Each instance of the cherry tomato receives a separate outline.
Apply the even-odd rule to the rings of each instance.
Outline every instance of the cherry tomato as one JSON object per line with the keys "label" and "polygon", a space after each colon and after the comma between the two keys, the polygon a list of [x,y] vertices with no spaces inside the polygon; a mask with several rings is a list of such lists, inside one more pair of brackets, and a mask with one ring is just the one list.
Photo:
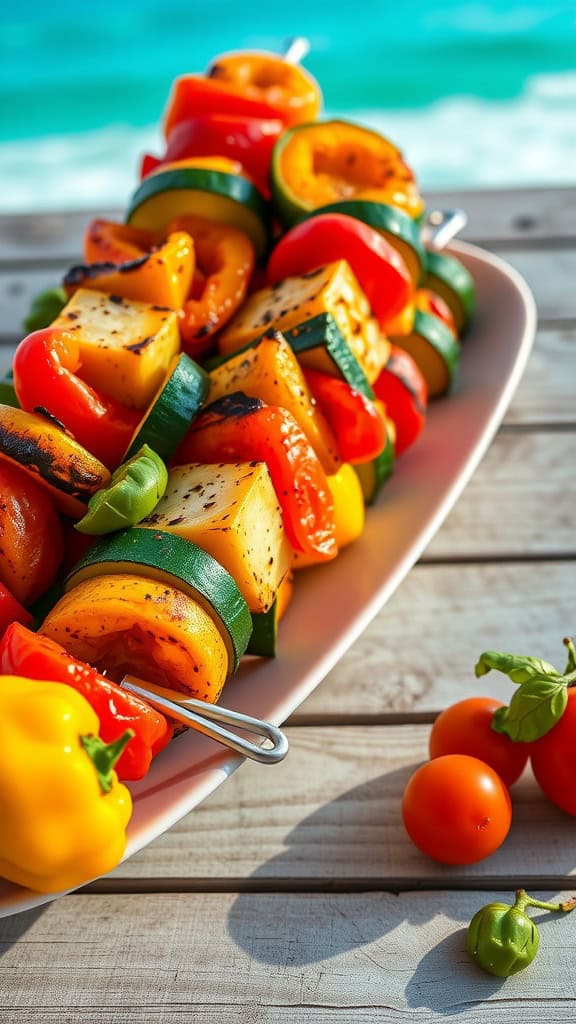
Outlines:
{"label": "cherry tomato", "polygon": [[62,527],[51,496],[23,470],[3,459],[0,463],[0,580],[10,591],[17,601],[24,605],[30,604],[43,593],[54,581],[63,553]]}
{"label": "cherry tomato", "polygon": [[504,841],[511,825],[511,803],[508,789],[494,770],[477,758],[457,753],[436,758],[418,768],[407,784],[403,798],[402,811],[405,828],[415,845],[424,853],[440,863],[461,865],[474,863],[492,854]]}
{"label": "cherry tomato", "polygon": [[289,230],[281,239],[272,252],[267,270],[269,285],[285,278],[306,273],[340,259],[347,260],[370,303],[374,315],[382,325],[406,305],[412,294],[412,280],[404,260],[383,236],[367,224],[347,215],[327,212],[308,218]]}
{"label": "cherry tomato", "polygon": [[562,716],[549,732],[531,744],[530,756],[532,768],[538,784],[550,801],[570,815],[576,815],[576,689],[569,687],[567,706]]}
{"label": "cherry tomato", "polygon": [[495,731],[491,726],[493,715],[497,708],[504,706],[498,700],[488,697],[473,697],[461,701],[444,710],[434,722],[429,739],[430,758],[434,758],[449,754],[465,754],[480,759],[494,769],[507,786],[511,786],[521,775],[528,758],[529,748],[527,744],[514,742],[504,735]]}

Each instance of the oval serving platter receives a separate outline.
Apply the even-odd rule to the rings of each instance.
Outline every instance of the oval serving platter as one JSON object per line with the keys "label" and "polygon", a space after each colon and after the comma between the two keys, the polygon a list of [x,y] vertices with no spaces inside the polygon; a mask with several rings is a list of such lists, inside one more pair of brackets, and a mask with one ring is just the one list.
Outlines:
{"label": "oval serving platter", "polygon": [[[239,672],[225,687],[222,705],[280,724],[308,697],[397,588],[436,533],[484,455],[508,407],[526,364],[535,335],[536,313],[532,294],[519,274],[505,262],[478,248],[460,243],[449,249],[465,263],[476,281],[477,315],[463,346],[461,363],[455,389],[449,398],[432,403],[426,427],[417,444],[399,460],[395,473],[368,514],[363,536],[333,562],[298,574],[294,597],[281,626],[278,658],[271,661],[247,658]],[[175,824],[219,786],[243,763],[243,759],[196,733],[189,732],[178,737],[157,759],[145,780],[129,786],[134,796],[134,813],[129,828],[125,860]],[[0,881],[0,917],[28,910],[59,896],[34,893]],[[386,693],[382,692],[382,706],[385,711]]]}

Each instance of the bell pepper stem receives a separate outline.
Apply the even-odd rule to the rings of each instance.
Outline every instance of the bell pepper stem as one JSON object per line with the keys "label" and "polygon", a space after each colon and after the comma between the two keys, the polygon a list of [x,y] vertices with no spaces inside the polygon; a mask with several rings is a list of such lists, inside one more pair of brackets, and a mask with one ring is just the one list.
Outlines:
{"label": "bell pepper stem", "polygon": [[128,729],[116,740],[107,745],[100,737],[93,735],[80,735],[80,742],[95,767],[99,783],[103,793],[110,792],[112,785],[112,772],[114,767],[128,743],[135,734],[132,729]]}
{"label": "bell pepper stem", "polygon": [[560,903],[553,903],[541,901],[533,898],[528,895],[524,889],[518,889],[516,892],[516,897],[514,909],[524,913],[526,907],[530,906],[555,912],[569,912],[576,908],[576,897],[572,897],[567,900]]}

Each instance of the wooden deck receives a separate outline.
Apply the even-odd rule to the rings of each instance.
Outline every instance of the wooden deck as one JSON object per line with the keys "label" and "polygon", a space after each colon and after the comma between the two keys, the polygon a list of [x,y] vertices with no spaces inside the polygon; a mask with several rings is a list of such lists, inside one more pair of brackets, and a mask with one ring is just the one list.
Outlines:
{"label": "wooden deck", "polygon": [[[514,789],[514,828],[502,849],[490,859],[467,869],[441,868],[422,857],[407,841],[400,820],[400,794],[414,766],[425,758],[429,725],[438,710],[467,693],[503,693],[496,676],[473,682],[474,658],[486,647],[537,654],[554,663],[562,660],[561,637],[575,629],[576,283],[576,193],[556,189],[430,196],[438,205],[464,205],[471,218],[465,237],[499,253],[523,273],[536,295],[540,327],[529,366],[502,428],[469,486],[419,564],[364,634],[288,724],[291,755],[274,770],[248,763],[203,805],[106,879],[44,908],[0,921],[0,1023],[11,1024],[52,1021],[139,1024],[174,1021],[216,1024],[369,1024],[405,1021],[509,1022],[574,1021],[576,1017],[576,919],[545,918],[538,959],[527,971],[505,981],[483,975],[466,961],[463,932],[472,914],[495,894],[523,885],[545,898],[576,889],[576,823],[543,801],[528,772]],[[0,354],[6,367],[31,295],[55,280],[78,255],[85,215],[0,219]]]}

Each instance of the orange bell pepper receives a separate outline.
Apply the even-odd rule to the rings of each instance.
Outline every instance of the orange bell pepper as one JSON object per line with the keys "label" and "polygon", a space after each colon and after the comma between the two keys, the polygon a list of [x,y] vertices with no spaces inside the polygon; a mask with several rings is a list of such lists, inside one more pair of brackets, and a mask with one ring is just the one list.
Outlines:
{"label": "orange bell pepper", "polygon": [[188,233],[192,238],[196,253],[197,266],[193,283],[187,299],[183,305],[183,313],[180,323],[180,331],[184,350],[195,359],[202,357],[210,350],[212,337],[235,313],[245,298],[254,267],[255,253],[251,240],[239,229],[192,215],[184,215],[171,222],[169,231],[177,233]]}
{"label": "orange bell pepper", "polygon": [[180,309],[189,290],[193,278],[195,263],[194,245],[189,235],[183,231],[171,233],[162,244],[158,244],[153,232],[107,221],[95,220],[88,227],[85,242],[87,265],[73,266],[62,282],[69,296],[79,287],[88,288],[136,301],[143,301],[173,309]]}
{"label": "orange bell pepper", "polygon": [[210,80],[241,90],[251,99],[261,101],[274,109],[287,126],[317,120],[322,104],[322,95],[318,83],[303,67],[271,53],[253,52],[237,52],[219,56],[207,71]]}

